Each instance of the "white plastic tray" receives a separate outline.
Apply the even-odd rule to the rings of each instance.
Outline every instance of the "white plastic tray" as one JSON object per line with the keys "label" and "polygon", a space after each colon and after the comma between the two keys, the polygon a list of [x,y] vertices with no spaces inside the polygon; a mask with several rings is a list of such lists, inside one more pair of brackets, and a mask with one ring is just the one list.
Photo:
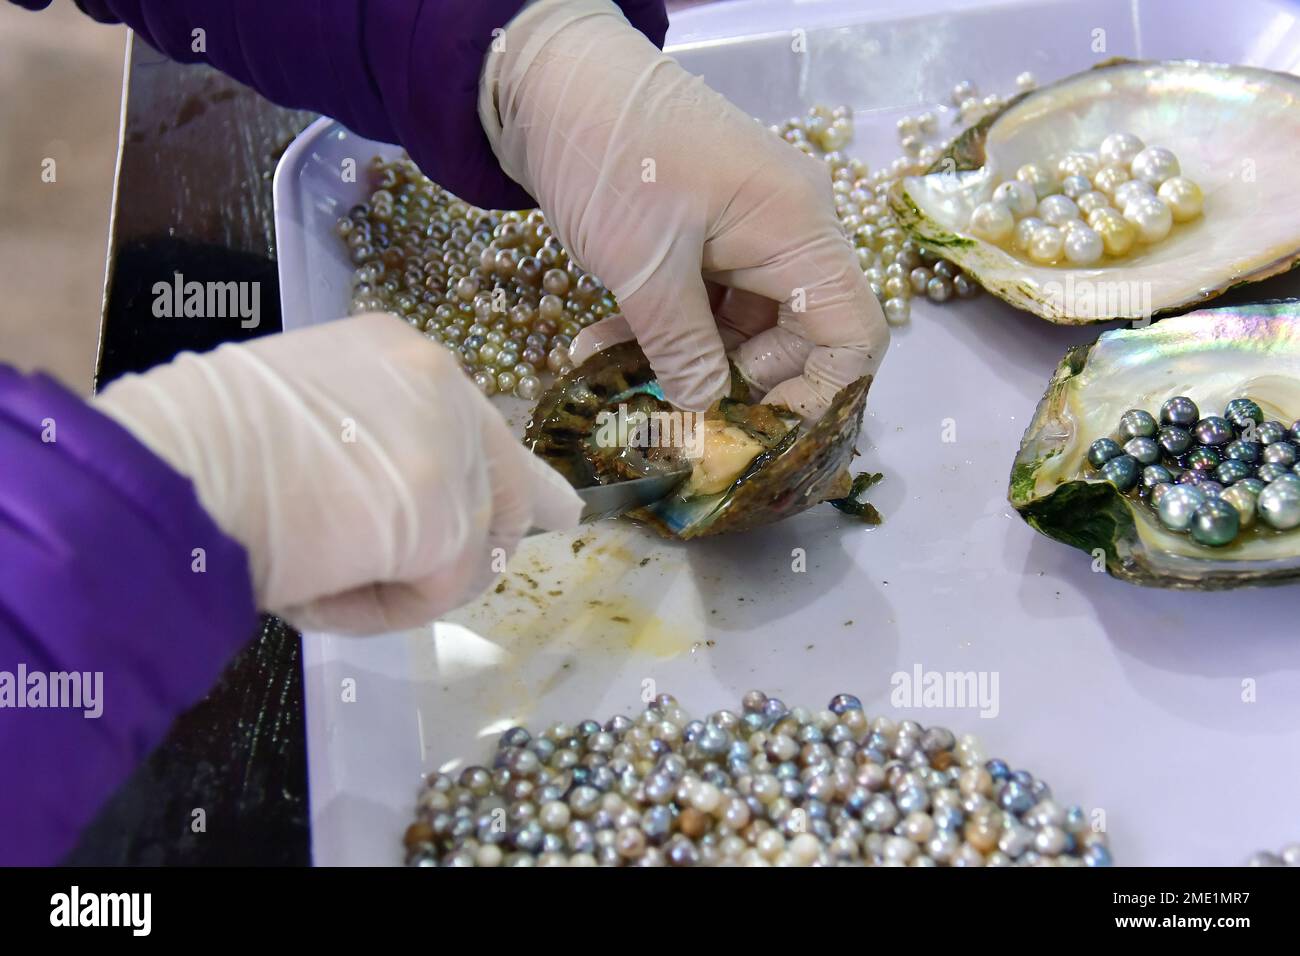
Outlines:
{"label": "white plastic tray", "polygon": [[[1088,556],[1039,536],[1015,516],[1005,500],[1008,474],[1023,428],[1063,352],[1099,331],[1055,328],[987,297],[941,306],[915,303],[911,326],[896,333],[865,422],[860,465],[888,476],[870,495],[886,518],[879,529],[863,529],[825,508],[746,536],[674,546],[617,522],[580,535],[588,544],[575,556],[572,535],[528,539],[504,577],[510,585],[431,627],[364,641],[309,633],[304,643],[314,859],[319,864],[393,864],[423,772],[485,760],[497,732],[514,723],[607,716],[638,709],[644,680],[675,694],[695,713],[731,706],[752,686],[813,707],[842,690],[860,695],[868,710],[979,734],[988,750],[1047,779],[1061,799],[1104,812],[1116,861],[1127,864],[1236,864],[1253,852],[1300,838],[1293,800],[1300,783],[1300,657],[1294,588],[1189,595],[1138,589],[1092,571]],[[960,78],[1005,93],[1024,68],[1049,81],[1110,56],[1193,57],[1293,70],[1300,55],[1295,6],[1263,0],[1129,0],[1011,3],[737,0],[678,14],[669,37],[682,63],[757,116],[772,122],[818,103],[853,105],[859,130],[852,151],[873,162],[896,155],[894,121],[901,112],[943,104]],[[340,160],[392,153],[321,121],[305,132],[284,155],[274,185],[285,328],[329,320],[345,313],[351,269],[330,227],[364,188],[340,181]],[[978,708],[896,708],[890,703],[893,675],[918,669],[996,674],[997,716],[981,717]],[[791,53],[790,30],[807,30],[808,53]],[[807,551],[807,572],[791,571],[796,547]],[[342,700],[345,678],[356,680],[356,702]],[[950,418],[958,440],[942,441]]]}

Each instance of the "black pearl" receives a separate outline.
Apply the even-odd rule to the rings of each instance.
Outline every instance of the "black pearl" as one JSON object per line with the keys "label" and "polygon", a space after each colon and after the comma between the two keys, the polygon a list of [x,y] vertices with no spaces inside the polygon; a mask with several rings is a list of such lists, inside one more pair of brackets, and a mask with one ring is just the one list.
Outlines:
{"label": "black pearl", "polygon": [[1215,472],[1215,479],[1225,485],[1230,485],[1242,479],[1253,476],[1254,469],[1246,462],[1230,458],[1220,463]]}
{"label": "black pearl", "polygon": [[1161,406],[1160,415],[1160,420],[1163,425],[1175,425],[1186,428],[1193,426],[1200,418],[1200,413],[1198,407],[1191,399],[1184,396],[1178,396],[1169,399]]}
{"label": "black pearl", "polygon": [[1140,466],[1136,458],[1130,455],[1124,454],[1104,462],[1100,470],[1101,477],[1114,485],[1121,491],[1131,490],[1137,484]]}
{"label": "black pearl", "polygon": [[1157,435],[1157,441],[1163,451],[1168,455],[1174,457],[1182,456],[1191,446],[1192,440],[1190,432],[1185,428],[1171,425],[1161,428]]}
{"label": "black pearl", "polygon": [[1094,468],[1099,469],[1107,462],[1123,454],[1123,450],[1114,440],[1107,438],[1101,438],[1094,441],[1089,447],[1087,455],[1088,461]]}
{"label": "black pearl", "polygon": [[1212,448],[1203,446],[1192,449],[1185,457],[1184,464],[1188,469],[1201,472],[1211,472],[1215,470],[1221,461],[1220,455]]}
{"label": "black pearl", "polygon": [[1240,516],[1236,509],[1226,502],[1216,497],[1211,497],[1201,504],[1194,513],[1190,529],[1192,537],[1199,543],[1213,547],[1223,546],[1230,543],[1237,535],[1240,527]]}
{"label": "black pearl", "polygon": [[1142,487],[1149,492],[1153,490],[1157,485],[1172,482],[1173,477],[1170,471],[1162,465],[1152,464],[1143,469],[1141,477]]}
{"label": "black pearl", "polygon": [[1211,446],[1225,445],[1234,440],[1235,434],[1230,423],[1225,419],[1214,415],[1201,420],[1193,427],[1192,432],[1197,441],[1202,445]]}
{"label": "black pearl", "polygon": [[1123,447],[1124,452],[1133,457],[1142,465],[1151,465],[1156,463],[1160,460],[1161,448],[1153,438],[1147,437],[1134,437],[1127,441]]}
{"label": "black pearl", "polygon": [[1227,444],[1223,449],[1224,458],[1241,461],[1250,464],[1259,462],[1263,446],[1258,443],[1238,439]]}
{"label": "black pearl", "polygon": [[1263,449],[1262,458],[1265,463],[1278,464],[1288,467],[1293,467],[1297,460],[1297,447],[1290,442],[1279,440],[1268,445]]}
{"label": "black pearl", "polygon": [[1256,438],[1262,445],[1268,445],[1286,439],[1288,435],[1287,428],[1277,421],[1269,421],[1255,426]]}
{"label": "black pearl", "polygon": [[1247,427],[1248,421],[1258,424],[1263,422],[1264,418],[1262,410],[1258,404],[1247,398],[1240,398],[1229,401],[1226,406],[1223,417],[1228,420],[1231,424],[1239,429]]}

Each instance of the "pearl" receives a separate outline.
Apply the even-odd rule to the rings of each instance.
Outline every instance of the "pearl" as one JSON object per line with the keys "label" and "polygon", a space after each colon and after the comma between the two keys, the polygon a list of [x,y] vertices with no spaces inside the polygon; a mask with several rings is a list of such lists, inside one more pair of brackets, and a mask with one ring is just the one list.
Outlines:
{"label": "pearl", "polygon": [[1226,419],[1216,416],[1211,416],[1200,420],[1192,429],[1192,435],[1200,444],[1214,446],[1225,445],[1233,440],[1235,436],[1232,426]]}
{"label": "pearl", "polygon": [[960,274],[952,279],[954,290],[957,295],[962,298],[970,298],[978,295],[981,288],[978,282],[965,274]]}
{"label": "pearl", "polygon": [[1034,232],[1028,248],[1028,252],[1031,258],[1042,263],[1051,263],[1058,259],[1062,252],[1064,237],[1061,231],[1052,225],[1046,225]]}
{"label": "pearl", "polygon": [[1162,523],[1172,531],[1186,531],[1191,527],[1196,511],[1206,500],[1205,493],[1193,485],[1176,485],[1162,497],[1157,507],[1157,513]]}
{"label": "pearl", "polygon": [[1201,188],[1192,180],[1179,176],[1174,176],[1160,184],[1156,194],[1169,206],[1175,222],[1185,222],[1200,216],[1203,206],[1203,196]]}
{"label": "pearl", "polygon": [[1248,464],[1258,463],[1261,459],[1263,447],[1261,444],[1237,439],[1225,445],[1223,451],[1225,458],[1238,460]]}
{"label": "pearl", "polygon": [[1072,199],[1062,194],[1052,194],[1042,199],[1038,204],[1037,215],[1048,224],[1054,226],[1059,226],[1068,220],[1077,219],[1079,215],[1079,209]]}
{"label": "pearl", "polygon": [[1070,175],[1063,179],[1061,185],[1062,193],[1070,199],[1075,200],[1085,193],[1092,191],[1092,184],[1086,176],[1078,175]]}
{"label": "pearl", "polygon": [[1088,153],[1075,151],[1068,154],[1058,161],[1057,168],[1058,175],[1064,179],[1073,176],[1091,177],[1099,170],[1100,166],[1096,156]]}
{"label": "pearl", "polygon": [[1123,210],[1132,203],[1144,198],[1156,198],[1156,192],[1150,184],[1140,180],[1130,180],[1120,184],[1114,189],[1113,196],[1114,204],[1118,209]]}
{"label": "pearl", "polygon": [[1258,404],[1247,398],[1238,398],[1229,401],[1225,407],[1224,417],[1238,428],[1245,428],[1248,422],[1259,424],[1264,421],[1263,411]]}
{"label": "pearl", "polygon": [[1130,454],[1124,454],[1106,461],[1100,469],[1100,475],[1102,479],[1116,486],[1120,491],[1125,492],[1135,487],[1139,479],[1140,469],[1138,460]]}
{"label": "pearl", "polygon": [[1137,229],[1125,219],[1109,209],[1097,210],[1098,215],[1094,218],[1090,215],[1090,225],[1101,239],[1106,254],[1118,257],[1127,254],[1135,243],[1137,236]]}
{"label": "pearl", "polygon": [[950,98],[953,105],[959,106],[976,95],[976,88],[972,82],[965,80],[956,84],[952,89]]}
{"label": "pearl", "polygon": [[974,208],[970,221],[970,230],[975,236],[992,242],[1001,243],[1010,237],[1015,227],[1015,220],[1011,211],[999,202],[984,202]]}
{"label": "pearl", "polygon": [[1144,198],[1130,204],[1125,208],[1124,217],[1136,228],[1139,240],[1145,243],[1159,242],[1168,235],[1172,226],[1172,214],[1168,205],[1156,198]]}
{"label": "pearl", "polygon": [[1158,487],[1171,485],[1173,480],[1171,472],[1163,466],[1158,464],[1151,464],[1143,469],[1140,480],[1142,488],[1152,493]]}
{"label": "pearl", "polygon": [[1037,80],[1035,76],[1032,72],[1026,71],[1017,75],[1015,82],[1018,90],[1022,92],[1027,92],[1036,88],[1037,84]]}
{"label": "pearl", "polygon": [[1262,461],[1267,464],[1277,464],[1287,468],[1295,467],[1297,460],[1297,447],[1289,441],[1276,441],[1265,446],[1262,450]]}
{"label": "pearl", "polygon": [[1134,458],[1142,465],[1152,465],[1160,460],[1160,448],[1154,439],[1146,437],[1137,437],[1129,440],[1123,447],[1124,453]]}
{"label": "pearl", "polygon": [[1104,244],[1101,235],[1089,227],[1081,225],[1077,228],[1068,229],[1064,239],[1063,248],[1066,260],[1079,265],[1093,265],[1101,259],[1104,251]]}
{"label": "pearl", "polygon": [[1203,502],[1195,511],[1190,529],[1193,538],[1200,543],[1212,547],[1222,546],[1229,543],[1237,536],[1240,526],[1240,519],[1236,508],[1217,497],[1212,497]]}
{"label": "pearl", "polygon": [[1154,438],[1158,432],[1158,425],[1154,417],[1147,411],[1135,408],[1127,411],[1120,417],[1119,432],[1125,439],[1138,438]]}
{"label": "pearl", "polygon": [[1142,140],[1132,133],[1120,131],[1110,134],[1103,139],[1098,150],[1099,159],[1106,166],[1128,167],[1134,159],[1144,148]]}
{"label": "pearl", "polygon": [[1035,232],[1046,224],[1044,221],[1034,216],[1029,216],[1019,221],[1014,230],[1012,243],[1014,248],[1019,251],[1027,251]]}
{"label": "pearl", "polygon": [[946,301],[951,297],[953,290],[952,281],[936,274],[927,284],[926,292],[927,298],[934,302],[941,303]]}
{"label": "pearl", "polygon": [[1114,197],[1119,187],[1131,180],[1126,166],[1107,165],[1100,169],[1094,176],[1092,180],[1095,189],[1107,196]]}
{"label": "pearl", "polygon": [[907,323],[909,319],[910,307],[908,299],[899,297],[885,299],[883,303],[883,312],[888,323],[895,326]]}
{"label": "pearl", "polygon": [[910,271],[909,280],[912,292],[917,295],[921,295],[925,294],[928,284],[933,275],[931,270],[923,266],[919,266]]}
{"label": "pearl", "polygon": [[1249,486],[1241,484],[1235,484],[1221,492],[1220,500],[1233,508],[1237,513],[1240,529],[1248,529],[1254,525],[1257,513],[1257,500],[1260,493]]}
{"label": "pearl", "polygon": [[1045,197],[1051,193],[1055,186],[1055,180],[1052,174],[1039,165],[1030,163],[1020,166],[1015,175],[1017,180],[1025,183],[1034,189],[1036,196],[1040,199]]}
{"label": "pearl", "polygon": [[1134,179],[1143,181],[1154,187],[1173,177],[1179,176],[1181,166],[1173,152],[1163,147],[1151,146],[1143,149],[1130,162],[1130,171]]}
{"label": "pearl", "polygon": [[1289,530],[1300,526],[1300,481],[1295,482],[1275,480],[1260,492],[1257,501],[1257,513],[1259,518],[1270,527],[1281,530]]}
{"label": "pearl", "polygon": [[1006,181],[998,185],[992,193],[992,201],[1007,207],[1016,218],[1027,216],[1034,212],[1037,202],[1037,195],[1031,185],[1018,179]]}
{"label": "pearl", "polygon": [[1266,446],[1275,442],[1284,440],[1287,436],[1287,429],[1279,422],[1267,421],[1258,425],[1255,431],[1259,443]]}
{"label": "pearl", "polygon": [[1099,191],[1089,190],[1075,197],[1075,203],[1081,213],[1086,216],[1099,209],[1110,208],[1108,196]]}

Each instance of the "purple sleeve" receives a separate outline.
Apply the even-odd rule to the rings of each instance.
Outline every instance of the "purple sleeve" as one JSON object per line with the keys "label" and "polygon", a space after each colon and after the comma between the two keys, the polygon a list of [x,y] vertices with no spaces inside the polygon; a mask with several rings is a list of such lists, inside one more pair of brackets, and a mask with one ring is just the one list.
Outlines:
{"label": "purple sleeve", "polygon": [[0,708],[0,865],[39,865],[60,861],[104,800],[163,738],[174,718],[201,698],[218,679],[227,660],[253,635],[256,619],[246,552],[215,525],[199,503],[191,484],[119,426],[45,376],[26,376],[0,364]]}
{"label": "purple sleeve", "polygon": [[[207,62],[279,104],[325,113],[367,138],[401,144],[431,179],[471,203],[492,208],[527,208],[537,203],[500,169],[477,117],[477,91],[482,65],[496,29],[504,27],[524,4],[524,0],[78,0],[79,6],[98,21],[123,21],[164,54],[183,62]],[[632,24],[661,47],[668,23],[663,0],[615,0]],[[17,0],[27,7],[44,8],[50,0]],[[203,49],[197,52],[194,30],[202,30]]]}

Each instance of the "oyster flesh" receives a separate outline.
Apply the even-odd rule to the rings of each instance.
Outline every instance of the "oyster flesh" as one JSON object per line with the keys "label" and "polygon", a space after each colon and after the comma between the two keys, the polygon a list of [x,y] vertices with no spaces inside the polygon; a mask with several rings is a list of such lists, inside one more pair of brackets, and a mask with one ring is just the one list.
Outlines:
{"label": "oyster flesh", "polygon": [[844,498],[852,485],[847,466],[853,456],[871,378],[865,377],[842,389],[820,421],[806,427],[795,413],[781,407],[747,403],[749,388],[734,369],[731,394],[701,415],[679,412],[665,401],[648,361],[637,345],[629,341],[601,352],[560,378],[539,400],[524,435],[525,444],[559,471],[577,489],[675,470],[687,458],[692,473],[670,497],[628,515],[667,536],[684,539],[754,528],[786,518],[824,501]]}
{"label": "oyster flesh", "polygon": [[[1115,60],[1020,96],[960,135],[925,175],[902,178],[891,192],[890,203],[901,223],[920,246],[953,262],[1006,302],[1057,323],[1082,324],[1118,318],[1148,318],[1197,306],[1238,284],[1255,281],[1289,270],[1300,260],[1300,233],[1294,162],[1300,146],[1300,77],[1261,69],[1187,61],[1142,62]],[[1180,157],[1183,173],[1203,188],[1203,214],[1174,226],[1165,238],[1118,258],[1086,266],[1039,264],[1014,248],[981,239],[971,233],[971,213],[1026,164],[1048,165],[1070,152],[1095,150],[1108,135],[1128,131],[1149,145],[1165,147]]]}
{"label": "oyster flesh", "polygon": [[1259,521],[1226,546],[1210,548],[1164,526],[1148,502],[1126,495],[1088,464],[1089,448],[1100,439],[1123,439],[1112,430],[1130,408],[1159,408],[1174,396],[1184,396],[1214,416],[1235,399],[1251,399],[1266,418],[1291,423],[1300,415],[1300,300],[1205,310],[1161,321],[1145,328],[1105,332],[1094,344],[1071,349],[1060,364],[1024,435],[1011,475],[1009,500],[1026,521],[1043,534],[1093,554],[1103,553],[1109,574],[1135,584],[1206,591],[1300,580],[1300,531],[1281,531]]}

